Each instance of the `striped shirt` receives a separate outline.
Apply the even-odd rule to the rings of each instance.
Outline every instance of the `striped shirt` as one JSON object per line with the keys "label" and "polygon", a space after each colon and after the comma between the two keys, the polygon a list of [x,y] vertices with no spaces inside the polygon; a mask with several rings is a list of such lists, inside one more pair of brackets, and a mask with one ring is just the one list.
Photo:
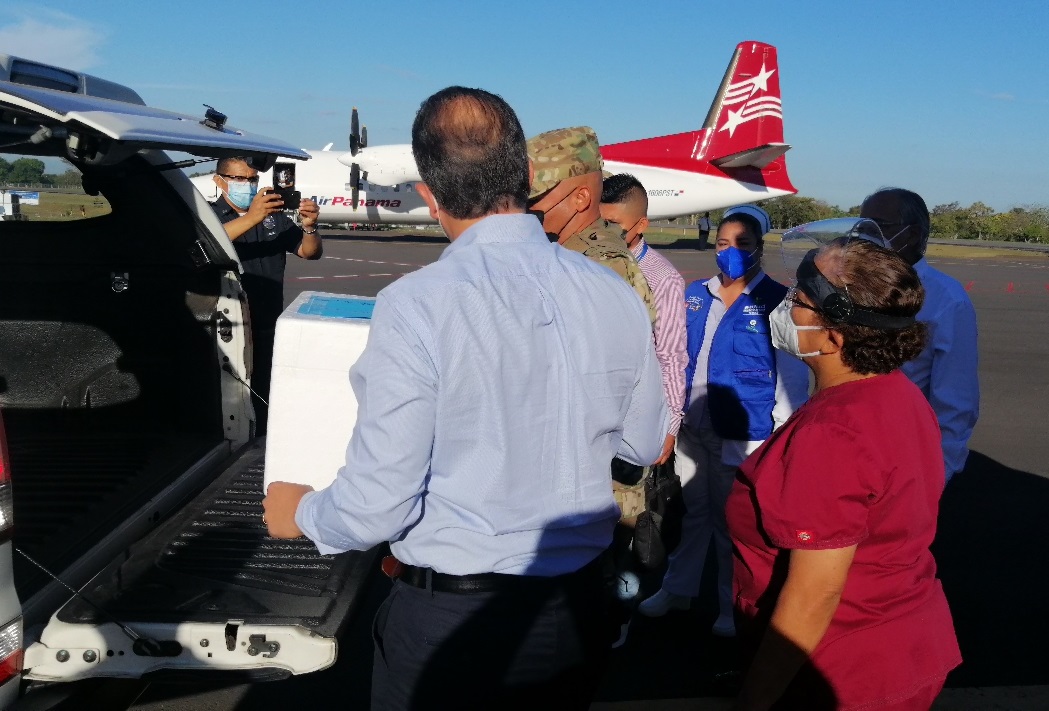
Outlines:
{"label": "striped shirt", "polygon": [[684,296],[685,284],[683,278],[670,261],[651,248],[642,236],[631,249],[654,295],[657,319],[654,329],[655,351],[661,371],[665,397],[671,414],[671,426],[668,434],[677,435],[683,415],[685,386],[685,370],[688,362]]}

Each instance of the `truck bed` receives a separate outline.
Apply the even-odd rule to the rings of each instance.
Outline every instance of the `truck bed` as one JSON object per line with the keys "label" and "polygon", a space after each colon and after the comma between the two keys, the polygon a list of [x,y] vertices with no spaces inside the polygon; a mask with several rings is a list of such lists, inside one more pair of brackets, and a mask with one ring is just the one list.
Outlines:
{"label": "truck bed", "polygon": [[[173,478],[216,446],[214,439],[192,434],[109,431],[83,431],[78,433],[25,420],[27,413],[17,413],[20,417],[8,414],[8,437],[13,471],[17,472],[14,501],[15,541],[19,548],[52,570],[61,571],[169,484]],[[29,598],[51,579],[20,555],[14,558],[16,588],[22,601]]]}
{"label": "truck bed", "polygon": [[[270,538],[262,521],[264,442],[249,446],[192,502],[132,549],[128,557],[114,562],[85,588],[84,593],[113,617],[134,627],[135,623],[223,623],[235,620],[246,625],[297,625],[325,638],[334,638],[355,609],[374,570],[375,551],[347,553],[335,556],[321,555],[308,539],[287,541]],[[73,598],[56,615],[63,623],[98,624],[106,621],[92,606]]]}

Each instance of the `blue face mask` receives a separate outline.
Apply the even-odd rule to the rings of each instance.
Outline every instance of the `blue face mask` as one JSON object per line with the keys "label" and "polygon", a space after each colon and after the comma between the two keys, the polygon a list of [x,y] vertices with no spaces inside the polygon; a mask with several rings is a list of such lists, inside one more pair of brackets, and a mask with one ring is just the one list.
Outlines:
{"label": "blue face mask", "polygon": [[716,262],[719,270],[731,279],[738,279],[744,276],[756,263],[754,253],[741,250],[734,246],[729,246],[716,254]]}
{"label": "blue face mask", "polygon": [[247,210],[257,193],[257,186],[249,183],[227,182],[228,187],[226,194],[230,202],[238,208],[242,210]]}

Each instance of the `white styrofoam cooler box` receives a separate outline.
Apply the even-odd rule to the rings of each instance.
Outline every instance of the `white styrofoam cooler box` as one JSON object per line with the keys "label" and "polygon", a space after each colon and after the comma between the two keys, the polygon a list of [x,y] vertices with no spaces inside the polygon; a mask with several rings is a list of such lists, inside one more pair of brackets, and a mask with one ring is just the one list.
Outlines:
{"label": "white styrofoam cooler box", "polygon": [[357,404],[349,383],[349,370],[362,353],[368,338],[374,298],[304,291],[285,310],[277,321],[274,348],[264,478],[264,487],[276,480],[310,485],[319,490],[331,483],[344,463],[346,448],[356,421]]}

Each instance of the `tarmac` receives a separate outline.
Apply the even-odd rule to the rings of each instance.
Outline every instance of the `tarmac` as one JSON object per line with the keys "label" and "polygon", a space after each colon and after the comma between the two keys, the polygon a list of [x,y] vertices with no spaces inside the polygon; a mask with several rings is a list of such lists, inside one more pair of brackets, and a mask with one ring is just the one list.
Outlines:
{"label": "tarmac", "polygon": [[[1043,606],[1049,595],[1049,557],[1044,543],[1049,537],[1049,439],[1045,433],[1045,404],[1049,399],[1049,256],[1043,251],[960,249],[938,245],[930,250],[930,263],[962,282],[977,310],[980,334],[981,413],[966,469],[950,482],[942,500],[938,536],[934,548],[965,661],[951,676],[935,708],[940,711],[996,710],[1043,711],[1049,708],[1049,615]],[[734,642],[709,635],[715,612],[713,581],[708,578],[694,609],[657,619],[635,618],[626,645],[616,650],[593,711],[661,711],[729,709],[733,687]],[[340,656],[333,669],[276,683],[189,688],[153,684],[134,707],[141,709],[261,709],[301,703],[304,698],[337,700],[343,708],[367,708],[370,683],[370,615],[384,597],[388,582],[377,575],[364,610],[340,637]],[[303,290],[374,296],[384,285],[437,259],[448,243],[444,238],[417,234],[325,232],[325,257],[317,263],[289,258],[285,287],[286,304]],[[695,239],[658,246],[689,282],[715,274],[713,250],[697,251]],[[765,266],[775,279],[789,279],[771,249]]]}

